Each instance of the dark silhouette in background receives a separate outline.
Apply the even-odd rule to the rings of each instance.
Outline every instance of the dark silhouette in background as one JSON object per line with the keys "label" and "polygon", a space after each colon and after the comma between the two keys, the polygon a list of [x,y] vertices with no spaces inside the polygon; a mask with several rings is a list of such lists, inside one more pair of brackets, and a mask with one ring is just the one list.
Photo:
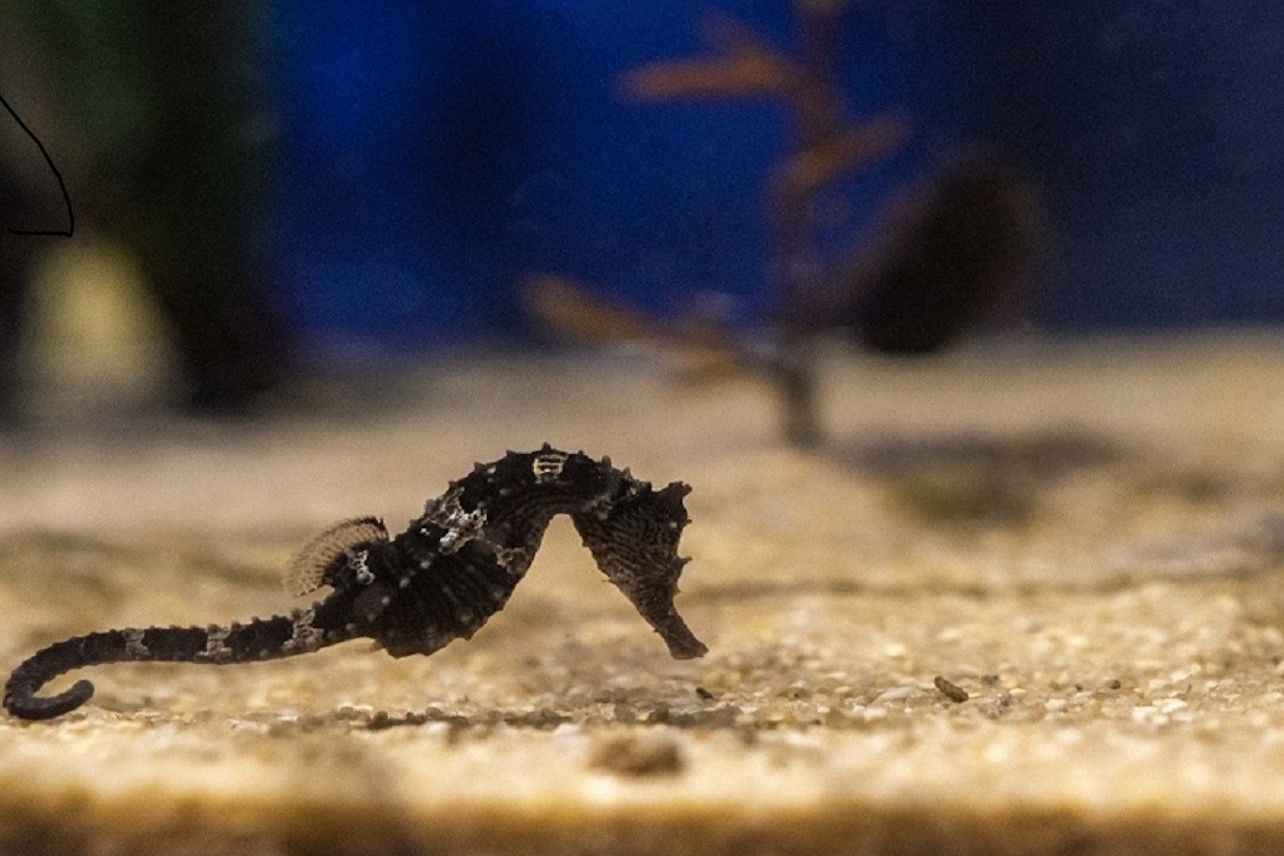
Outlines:
{"label": "dark silhouette in background", "polygon": [[[178,6],[160,2],[119,0],[88,7],[0,3],[6,27],[4,64],[0,85],[13,99],[22,92],[40,116],[47,141],[58,146],[90,226],[85,232],[107,236],[130,251],[170,325],[188,384],[183,394],[188,405],[199,412],[240,412],[277,384],[289,370],[293,350],[290,333],[267,293],[256,204],[265,188],[267,118],[253,96],[261,68],[252,55],[256,22],[234,5]],[[47,244],[14,238],[0,242],[0,399],[11,407],[15,394],[17,345],[34,267]],[[48,220],[48,203],[25,170],[31,161],[7,156],[0,163],[0,196],[10,223]]]}
{"label": "dark silhouette in background", "polygon": [[10,225],[6,230],[10,235],[29,236],[53,236],[72,237],[74,233],[74,213],[69,195],[63,178],[47,149],[35,134],[25,123],[9,103],[0,94],[0,106],[22,130],[40,152],[50,171],[57,180],[66,209],[67,223],[65,229],[54,229],[50,228],[40,229],[31,227],[21,228]]}

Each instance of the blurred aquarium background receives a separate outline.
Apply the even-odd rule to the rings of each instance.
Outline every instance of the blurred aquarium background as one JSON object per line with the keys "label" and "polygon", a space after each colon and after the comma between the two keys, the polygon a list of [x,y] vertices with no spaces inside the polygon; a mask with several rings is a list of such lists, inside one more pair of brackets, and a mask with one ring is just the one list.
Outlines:
{"label": "blurred aquarium background", "polygon": [[[776,312],[764,187],[789,144],[790,124],[770,98],[648,100],[630,96],[625,80],[648,63],[711,55],[708,21],[732,20],[783,55],[804,56],[798,23],[808,13],[836,21],[833,81],[854,121],[890,116],[905,129],[897,144],[816,196],[807,212],[857,250],[875,241],[887,202],[963,151],[995,152],[1033,187],[1041,210],[1039,253],[1022,302],[1024,318],[1048,334],[1262,326],[1284,322],[1284,7],[1261,0],[1049,4],[1016,0],[647,0],[485,0],[362,4],[289,0],[254,6],[146,2],[20,4],[0,1],[0,93],[47,149],[66,182],[77,220],[72,238],[0,234],[0,403],[39,400],[41,379],[79,364],[100,382],[116,358],[124,387],[166,362],[181,378],[181,400],[200,412],[240,412],[300,375],[373,368],[461,347],[540,348],[550,341],[522,303],[529,278],[548,274],[586,285],[600,298],[654,313],[712,312],[730,329],[752,328]],[[0,204],[9,229],[65,228],[66,217],[54,178],[18,124],[0,115]]]}

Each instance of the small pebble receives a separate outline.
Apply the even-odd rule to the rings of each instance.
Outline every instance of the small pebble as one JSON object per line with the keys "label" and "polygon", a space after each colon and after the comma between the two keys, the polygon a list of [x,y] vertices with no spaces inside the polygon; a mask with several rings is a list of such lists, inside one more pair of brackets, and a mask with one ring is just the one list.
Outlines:
{"label": "small pebble", "polygon": [[957,703],[961,703],[969,700],[969,694],[960,687],[941,676],[934,677],[934,684],[939,691],[949,699]]}
{"label": "small pebble", "polygon": [[670,736],[660,733],[640,733],[615,736],[597,741],[590,751],[589,764],[591,768],[624,776],[640,777],[678,774],[685,766],[685,759],[677,742]]}

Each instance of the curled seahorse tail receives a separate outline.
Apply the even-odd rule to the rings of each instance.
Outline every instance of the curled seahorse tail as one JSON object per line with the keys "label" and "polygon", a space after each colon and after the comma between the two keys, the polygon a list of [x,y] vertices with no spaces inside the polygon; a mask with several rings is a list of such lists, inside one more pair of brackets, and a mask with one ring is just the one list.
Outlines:
{"label": "curled seahorse tail", "polygon": [[46,719],[59,716],[81,706],[92,697],[95,688],[90,681],[80,680],[63,693],[48,697],[35,695],[45,684],[64,673],[89,666],[128,661],[164,660],[194,660],[207,646],[211,634],[217,636],[217,628],[168,627],[140,629],[129,628],[95,632],[61,641],[39,651],[16,668],[5,685],[4,707],[12,715],[26,719]]}
{"label": "curled seahorse tail", "polygon": [[55,696],[43,697],[35,695],[44,685],[63,673],[88,666],[131,661],[168,661],[222,665],[280,658],[305,653],[353,638],[353,628],[347,624],[334,627],[334,616],[342,605],[324,601],[286,615],[221,626],[129,628],[92,633],[58,642],[34,654],[15,669],[5,686],[3,705],[11,715],[25,719],[46,719],[61,716],[90,700],[95,688],[88,680],[77,681],[71,688]]}
{"label": "curled seahorse tail", "polygon": [[95,633],[62,641],[41,650],[17,667],[6,682],[3,700],[4,707],[10,714],[24,719],[39,720],[57,717],[82,705],[92,697],[95,688],[90,681],[81,679],[64,692],[48,697],[39,697],[35,695],[43,686],[60,674],[98,661],[93,656],[111,646],[110,633]]}

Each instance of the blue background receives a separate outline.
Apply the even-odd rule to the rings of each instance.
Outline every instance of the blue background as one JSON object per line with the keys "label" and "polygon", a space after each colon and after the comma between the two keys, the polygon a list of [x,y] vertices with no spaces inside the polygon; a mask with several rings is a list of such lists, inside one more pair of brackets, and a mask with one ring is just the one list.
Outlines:
{"label": "blue background", "polygon": [[[729,0],[714,5],[678,0],[471,0],[464,2],[355,4],[285,0],[275,20],[283,116],[278,253],[287,303],[304,332],[367,337],[411,347],[530,334],[516,294],[523,276],[540,271],[571,275],[607,293],[662,310],[705,290],[733,295],[749,320],[764,303],[765,255],[761,192],[766,170],[782,153],[784,125],[774,104],[749,101],[636,104],[620,97],[619,76],[642,63],[706,52],[697,25],[709,10],[734,15],[786,50],[795,35],[787,1]],[[1025,165],[1046,189],[1052,215],[1053,247],[1033,301],[1035,321],[1055,331],[1284,321],[1284,82],[1284,5],[1226,0],[1215,5],[1151,0],[1054,4],[1012,0],[920,1],[857,4],[845,39],[844,92],[857,116],[893,114],[908,120],[912,134],[902,149],[842,187],[857,235],[879,203],[957,144],[984,141]]]}

